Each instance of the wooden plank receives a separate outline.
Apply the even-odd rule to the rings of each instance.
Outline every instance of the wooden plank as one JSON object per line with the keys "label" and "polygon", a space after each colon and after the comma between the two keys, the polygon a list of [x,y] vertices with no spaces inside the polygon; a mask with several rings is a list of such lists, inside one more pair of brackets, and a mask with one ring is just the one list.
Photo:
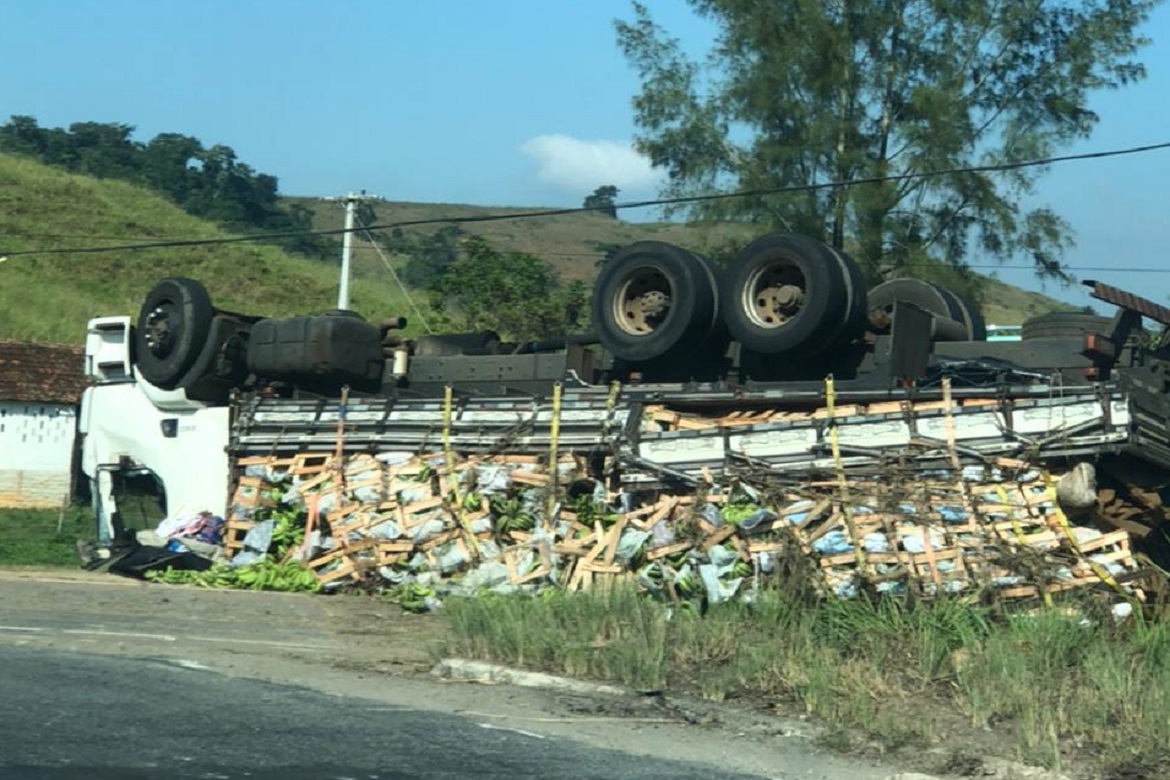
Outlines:
{"label": "wooden plank", "polygon": [[521,484],[539,487],[547,486],[550,482],[550,475],[521,470],[516,470],[511,472],[510,476],[513,482]]}
{"label": "wooden plank", "polygon": [[290,458],[281,459],[274,456],[250,456],[236,459],[235,464],[242,468],[253,466],[264,466],[270,468],[281,466],[287,467],[293,465],[294,460]]}
{"label": "wooden plank", "polygon": [[381,553],[404,553],[413,552],[416,546],[412,541],[406,540],[378,540],[376,543],[376,549]]}
{"label": "wooden plank", "polygon": [[403,514],[408,517],[439,508],[443,506],[443,501],[442,497],[437,496],[416,501],[402,507]]}
{"label": "wooden plank", "polygon": [[525,584],[534,580],[543,578],[551,574],[551,569],[545,565],[538,567],[528,574],[516,579],[514,584],[520,585]]}
{"label": "wooden plank", "polygon": [[[846,552],[823,557],[818,562],[822,568],[831,568],[841,566],[855,567],[858,558],[854,552]],[[896,564],[902,563],[897,554],[893,553],[865,553],[865,559],[871,563]]]}
{"label": "wooden plank", "polygon": [[729,538],[736,532],[736,528],[731,525],[725,525],[724,527],[716,531],[705,539],[701,544],[701,549],[708,550],[714,546],[719,544]]}
{"label": "wooden plank", "polygon": [[688,551],[693,547],[692,541],[677,542],[657,548],[647,553],[646,560],[651,561]]}
{"label": "wooden plank", "polygon": [[440,533],[418,545],[419,550],[429,551],[462,537],[463,532],[461,528],[454,528]]}
{"label": "wooden plank", "polygon": [[326,519],[332,528],[334,523],[339,523],[362,508],[363,504],[353,503],[332,510],[326,514]]}
{"label": "wooden plank", "polygon": [[604,543],[605,550],[602,556],[602,560],[605,565],[609,565],[613,563],[616,555],[617,549],[620,543],[621,535],[628,521],[625,517],[619,517],[608,533],[607,539]]}
{"label": "wooden plank", "polygon": [[595,574],[620,574],[627,570],[622,565],[609,563],[609,564],[592,562],[582,562],[582,566],[584,570]]}
{"label": "wooden plank", "polygon": [[328,454],[316,453],[303,453],[296,456],[294,464],[291,470],[294,475],[308,475],[317,474],[329,468],[332,457]]}
{"label": "wooden plank", "polygon": [[368,539],[364,539],[353,543],[339,547],[325,554],[319,556],[311,560],[307,564],[309,568],[315,569],[319,569],[340,558],[352,556],[357,553],[375,549],[377,544],[375,540]]}
{"label": "wooden plank", "polygon": [[680,418],[676,424],[677,430],[709,430],[718,427],[716,423],[710,420],[690,418]]}
{"label": "wooden plank", "polygon": [[1121,530],[1117,530],[1103,535],[1097,538],[1079,544],[1080,551],[1088,553],[1106,547],[1117,544],[1124,544],[1127,548],[1130,538],[1128,532]]}
{"label": "wooden plank", "polygon": [[356,533],[361,534],[368,533],[373,526],[368,517],[364,515],[346,523],[330,523],[330,531],[334,538],[341,538],[348,539],[350,535]]}
{"label": "wooden plank", "polygon": [[[834,419],[856,416],[863,414],[864,407],[856,404],[838,405],[834,411]],[[815,419],[827,419],[830,417],[828,408],[819,408],[811,415]]]}
{"label": "wooden plank", "polygon": [[646,522],[642,526],[642,530],[650,530],[660,522],[668,518],[678,504],[679,498],[672,496],[659,501],[654,512]]}
{"label": "wooden plank", "polygon": [[521,464],[534,465],[540,463],[540,456],[516,454],[508,454],[504,455],[492,456],[489,460],[490,463],[508,464]]}
{"label": "wooden plank", "polygon": [[300,483],[298,489],[302,495],[324,488],[326,485],[331,483],[335,475],[332,471],[324,471],[319,473],[311,478]]}

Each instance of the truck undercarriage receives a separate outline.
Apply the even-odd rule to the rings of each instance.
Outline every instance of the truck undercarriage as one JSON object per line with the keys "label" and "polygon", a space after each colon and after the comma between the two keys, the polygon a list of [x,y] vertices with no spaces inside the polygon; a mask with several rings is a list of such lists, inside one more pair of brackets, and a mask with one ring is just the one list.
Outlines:
{"label": "truck undercarriage", "polygon": [[[1095,465],[1112,497],[1155,494],[1170,481],[1170,410],[1165,339],[1142,326],[1170,327],[1170,309],[1098,282],[1087,282],[1095,298],[1118,308],[1113,318],[1043,317],[1020,342],[989,342],[976,309],[946,290],[910,279],[865,290],[851,259],[801,237],[779,236],[758,241],[726,272],[679,248],[643,241],[616,255],[603,271],[593,294],[593,334],[509,345],[491,333],[401,338],[401,317],[375,325],[349,311],[301,318],[266,319],[215,310],[201,285],[188,279],[163,280],[149,293],[135,324],[127,316],[92,320],[87,347],[88,372],[96,382],[82,401],[83,469],[93,484],[101,538],[107,544],[119,531],[109,476],[121,470],[150,470],[165,487],[168,515],[226,509],[243,462],[317,453],[337,458],[452,451],[464,457],[502,453],[540,457],[578,456],[591,476],[620,492],[695,490],[740,475],[779,486],[841,474],[878,476],[910,450],[921,467],[987,468],[1009,461],[1067,468],[1084,461]],[[1165,521],[1160,502],[1148,501],[1102,517],[1138,537]]]}

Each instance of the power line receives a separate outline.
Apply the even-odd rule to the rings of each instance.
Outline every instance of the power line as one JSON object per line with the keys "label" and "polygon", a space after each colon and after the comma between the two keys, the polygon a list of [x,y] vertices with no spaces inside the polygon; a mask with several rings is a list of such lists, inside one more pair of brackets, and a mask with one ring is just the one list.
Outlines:
{"label": "power line", "polygon": [[[1002,172],[1080,160],[1101,159],[1145,153],[1170,148],[1170,142],[1159,143],[1120,149],[1067,155],[1021,161],[927,171],[812,184],[806,184],[628,202],[608,206],[529,210],[498,214],[419,219],[369,226],[364,230],[375,231],[438,224],[468,224],[541,218],[591,212],[664,206],[832,189],[872,184],[899,182],[964,174]],[[174,240],[106,246],[0,251],[2,257],[67,254],[91,254],[152,249],[190,247],[238,243],[315,235],[338,235],[357,232],[359,227],[254,234],[203,239]]]}
{"label": "power line", "polygon": [[[930,268],[942,270],[960,270],[964,269],[979,270],[1033,270],[1035,266],[1029,265],[1000,263],[963,265],[955,268],[938,263],[917,262],[898,265],[897,268]],[[1170,273],[1170,267],[1127,267],[1105,266],[1061,266],[1062,270],[1090,272],[1151,273]],[[605,256],[600,250],[596,253],[582,252],[547,252],[543,251],[531,253],[539,257],[559,257],[598,260]]]}
{"label": "power line", "polygon": [[[418,307],[405,284],[403,283],[390,262],[383,252],[379,245],[373,239],[372,235],[367,230],[365,234],[369,239],[373,247],[384,265],[400,289],[410,306],[418,317],[420,322],[428,334],[433,334],[433,331],[427,322],[419,307]],[[364,225],[360,219],[356,219],[359,227],[364,229]]]}

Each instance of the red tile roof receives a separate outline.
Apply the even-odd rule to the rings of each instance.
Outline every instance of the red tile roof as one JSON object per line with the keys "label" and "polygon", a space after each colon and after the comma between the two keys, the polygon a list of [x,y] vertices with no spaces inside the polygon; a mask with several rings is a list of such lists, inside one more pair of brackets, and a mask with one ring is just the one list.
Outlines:
{"label": "red tile roof", "polygon": [[6,340],[0,340],[0,402],[11,401],[76,404],[80,402],[81,394],[89,382],[84,373],[84,348],[80,346]]}

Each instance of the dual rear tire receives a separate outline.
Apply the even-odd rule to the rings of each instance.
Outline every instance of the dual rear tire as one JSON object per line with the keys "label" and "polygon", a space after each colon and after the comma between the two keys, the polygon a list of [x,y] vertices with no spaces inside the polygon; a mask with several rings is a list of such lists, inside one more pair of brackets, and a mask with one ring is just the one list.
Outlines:
{"label": "dual rear tire", "polygon": [[608,261],[597,280],[592,301],[593,323],[601,344],[615,357],[631,363],[721,355],[733,338],[748,350],[765,355],[785,355],[804,360],[840,346],[860,336],[864,329],[866,299],[862,273],[852,258],[806,236],[776,234],[763,237],[742,249],[728,269],[722,271],[706,258],[663,242],[638,242],[618,252]]}

